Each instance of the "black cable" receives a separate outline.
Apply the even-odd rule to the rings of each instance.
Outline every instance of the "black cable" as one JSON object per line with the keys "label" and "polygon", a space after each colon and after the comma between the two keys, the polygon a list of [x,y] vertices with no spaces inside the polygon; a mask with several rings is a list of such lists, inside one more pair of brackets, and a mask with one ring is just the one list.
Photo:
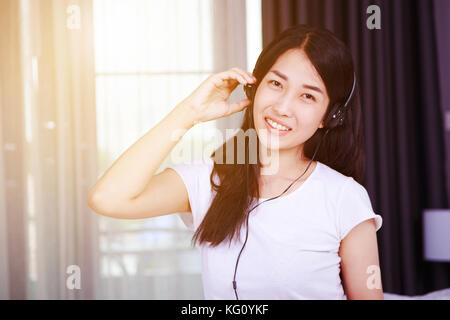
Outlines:
{"label": "black cable", "polygon": [[285,189],[282,194],[272,198],[264,200],[263,202],[259,203],[249,211],[248,211],[246,219],[246,237],[243,245],[240,251],[236,262],[233,280],[232,283],[235,294],[237,300],[239,300],[237,292],[237,288],[236,277],[238,263],[242,252],[247,242],[248,236],[248,221],[251,210],[252,211],[261,204],[268,201],[273,200],[281,196],[299,179],[307,172],[324,138],[328,132],[329,132],[330,128],[328,128],[322,137],[319,143],[316,148],[312,158],[304,172]]}

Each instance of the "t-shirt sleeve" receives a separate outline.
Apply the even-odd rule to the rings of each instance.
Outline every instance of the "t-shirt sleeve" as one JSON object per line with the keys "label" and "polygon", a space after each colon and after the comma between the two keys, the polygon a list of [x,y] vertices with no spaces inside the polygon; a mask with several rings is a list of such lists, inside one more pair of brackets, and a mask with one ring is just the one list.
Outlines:
{"label": "t-shirt sleeve", "polygon": [[347,234],[357,225],[366,220],[374,218],[377,231],[382,227],[382,217],[374,212],[371,203],[367,190],[360,184],[351,177],[347,182],[345,182],[339,198],[337,211],[338,231],[340,240],[344,239]]}
{"label": "t-shirt sleeve", "polygon": [[205,213],[206,205],[205,201],[210,194],[210,184],[209,179],[213,164],[212,160],[204,159],[199,159],[190,162],[175,164],[167,167],[176,171],[183,181],[187,190],[188,195],[191,208],[191,212],[180,212],[178,214],[187,228],[194,232],[201,222]]}

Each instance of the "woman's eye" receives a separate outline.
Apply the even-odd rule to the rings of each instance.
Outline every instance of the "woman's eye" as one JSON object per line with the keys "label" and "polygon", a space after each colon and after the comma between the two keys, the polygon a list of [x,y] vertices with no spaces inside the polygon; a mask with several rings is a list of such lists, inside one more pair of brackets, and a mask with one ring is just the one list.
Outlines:
{"label": "woman's eye", "polygon": [[[315,101],[316,101],[315,97],[312,95],[307,93],[303,95],[305,96],[305,97],[310,100]],[[278,87],[282,84],[276,80],[270,80],[269,83],[275,85],[277,87]]]}
{"label": "woman's eye", "polygon": [[314,95],[313,97],[311,94],[307,94],[306,92],[305,96],[306,98],[311,100],[314,101],[315,101]]}
{"label": "woman's eye", "polygon": [[279,82],[275,80],[270,80],[272,81],[268,81],[272,84],[273,84],[278,87],[278,86],[282,84],[280,83]]}

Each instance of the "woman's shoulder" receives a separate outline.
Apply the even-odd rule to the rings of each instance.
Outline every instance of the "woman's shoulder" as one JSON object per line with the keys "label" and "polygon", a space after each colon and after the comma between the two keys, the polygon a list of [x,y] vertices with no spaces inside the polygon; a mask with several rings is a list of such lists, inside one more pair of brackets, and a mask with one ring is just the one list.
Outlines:
{"label": "woman's shoulder", "polygon": [[205,168],[205,169],[209,169],[213,167],[214,166],[214,162],[212,158],[208,157],[204,157],[202,158],[198,158],[186,159],[175,161],[171,161],[173,162],[172,166],[179,166],[194,167],[198,169]]}
{"label": "woman's shoulder", "polygon": [[339,195],[343,189],[352,193],[367,194],[366,188],[351,176],[347,176],[323,163],[320,163],[320,179],[325,187],[330,190],[334,194]]}
{"label": "woman's shoulder", "polygon": [[339,186],[343,186],[346,183],[351,180],[353,180],[353,178],[345,175],[338,171],[323,163],[318,161],[317,163],[320,174],[318,176],[324,181],[328,183],[326,184],[334,184]]}
{"label": "woman's shoulder", "polygon": [[212,158],[204,157],[203,158],[199,158],[185,159],[177,161],[173,161],[172,160],[173,164],[168,166],[168,167],[173,169],[179,173],[187,179],[196,180],[203,183],[207,183],[211,174],[212,170],[214,166],[214,162]]}

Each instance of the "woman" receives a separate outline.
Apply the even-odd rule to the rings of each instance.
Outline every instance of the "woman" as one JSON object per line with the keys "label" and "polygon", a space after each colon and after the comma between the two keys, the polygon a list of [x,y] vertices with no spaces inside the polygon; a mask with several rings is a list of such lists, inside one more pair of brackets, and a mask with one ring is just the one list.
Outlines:
{"label": "woman", "polygon": [[[179,212],[188,227],[195,232],[193,239],[200,245],[202,256],[202,276],[205,299],[383,299],[379,266],[376,232],[382,225],[382,217],[374,213],[366,189],[360,184],[363,167],[361,114],[357,82],[350,53],[346,46],[329,31],[298,24],[282,32],[261,52],[252,74],[237,68],[212,75],[178,105],[159,123],[122,154],[90,191],[89,204],[93,210],[106,216],[129,219],[154,217]],[[242,132],[253,130],[257,133],[257,161],[252,161],[251,143],[245,141],[245,162],[223,163],[220,155],[225,155],[228,143],[224,143],[211,157],[173,166],[156,175],[156,171],[182,136],[172,140],[170,133],[189,129],[197,123],[224,117],[245,109]],[[231,104],[224,102],[239,84],[244,85],[248,99]]]}

